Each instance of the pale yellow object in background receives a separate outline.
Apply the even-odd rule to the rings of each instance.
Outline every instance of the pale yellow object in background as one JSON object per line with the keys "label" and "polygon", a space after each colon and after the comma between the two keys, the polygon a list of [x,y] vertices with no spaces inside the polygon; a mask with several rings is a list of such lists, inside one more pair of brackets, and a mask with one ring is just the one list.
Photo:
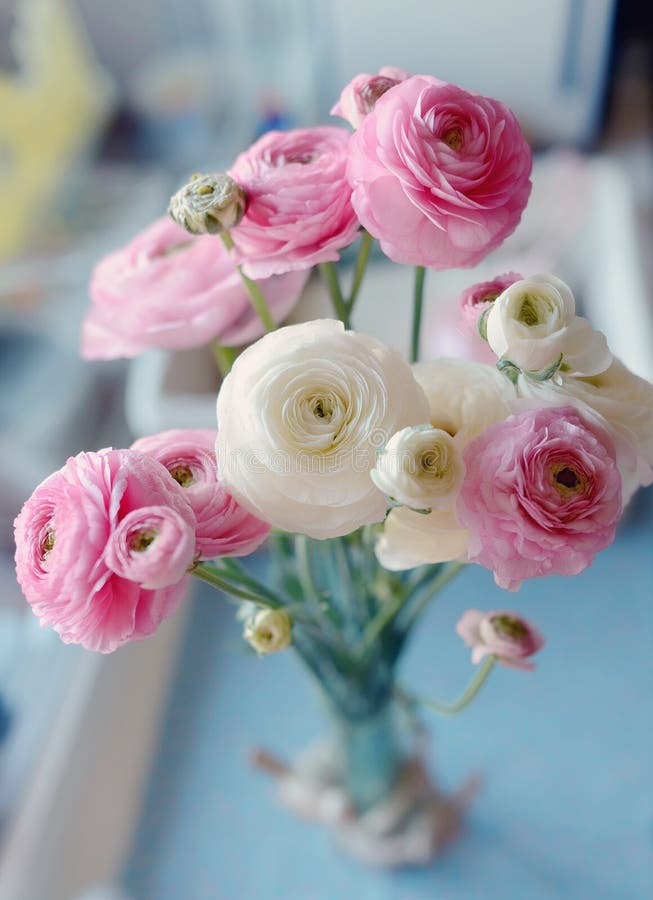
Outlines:
{"label": "pale yellow object in background", "polygon": [[92,146],[92,141],[106,120],[111,107],[114,90],[108,77],[95,61],[81,22],[65,0],[21,0],[17,7],[15,32],[12,39],[20,72],[0,75],[0,260],[23,250],[29,237],[44,221],[64,175]]}

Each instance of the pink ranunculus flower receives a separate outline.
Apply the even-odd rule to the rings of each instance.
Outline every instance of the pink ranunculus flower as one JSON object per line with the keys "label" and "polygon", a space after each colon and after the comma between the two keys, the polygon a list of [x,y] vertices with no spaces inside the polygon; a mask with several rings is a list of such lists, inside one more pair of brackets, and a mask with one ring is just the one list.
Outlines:
{"label": "pink ranunculus flower", "polygon": [[164,588],[181,581],[195,554],[195,529],[187,517],[183,517],[169,506],[148,506],[134,510],[126,515],[112,533],[104,550],[104,560],[108,567],[119,576],[136,582],[146,589]]}
{"label": "pink ranunculus flower", "polygon": [[516,228],[530,193],[531,152],[513,113],[501,103],[428,76],[413,76],[384,93],[351,139],[347,174],[353,188],[352,203],[362,225],[379,240],[384,253],[395,262],[441,269],[475,266]]}
{"label": "pink ranunculus flower", "polygon": [[355,240],[359,225],[351,203],[351,189],[346,177],[347,153],[350,137],[346,130],[334,127],[317,127],[284,132],[270,131],[238,157],[228,174],[247,192],[248,204],[244,217],[231,233],[236,249],[236,259],[250,278],[261,278],[296,270],[305,270],[319,263],[339,260],[338,251]]}
{"label": "pink ranunculus flower", "polygon": [[522,280],[522,275],[514,272],[507,272],[488,281],[477,283],[470,286],[461,294],[459,304],[463,328],[465,332],[479,336],[478,325],[479,319],[484,312],[491,307],[496,298],[508,287],[518,281]]}
{"label": "pink ranunculus flower", "polygon": [[[173,481],[162,465],[144,454],[130,450],[104,450],[96,453],[80,453],[38,486],[24,505],[15,523],[17,577],[26,598],[42,625],[52,626],[66,643],[77,643],[91,650],[109,652],[130,641],[147,637],[176,609],[185,591],[186,577],[164,588],[148,589],[136,581],[118,575],[106,564],[105,553],[113,534],[132,513],[146,507],[165,507],[175,512],[192,531],[195,524],[195,516],[181,487]],[[194,546],[192,542],[185,561],[188,567],[193,561]]]}
{"label": "pink ranunculus flower", "polygon": [[389,90],[410,77],[409,73],[396,67],[386,66],[380,69],[377,75],[362,73],[355,76],[343,89],[338,101],[331,110],[330,114],[345,119],[354,129],[358,128],[364,119],[373,109],[379,98]]}
{"label": "pink ranunculus flower", "polygon": [[[137,235],[130,243],[105,257],[95,266],[90,285],[91,306],[83,323],[81,342],[81,355],[87,359],[107,359],[119,357],[133,357],[151,347],[178,349],[204,345],[216,337],[224,344],[238,346],[260,337],[265,329],[254,311],[233,259],[217,237],[190,235],[167,216],[156,221]],[[273,316],[279,323],[289,314],[302,292],[308,273],[290,272],[262,282],[261,286]]]}
{"label": "pink ranunculus flower", "polygon": [[517,414],[490,426],[465,448],[466,477],[457,500],[458,519],[470,531],[468,558],[492,570],[497,584],[509,590],[517,590],[524,579],[553,574],[575,575],[584,570],[592,561],[596,553],[611,543],[622,508],[621,480],[615,459],[615,448],[607,435],[588,422],[572,407],[554,408],[548,407]]}
{"label": "pink ranunculus flower", "polygon": [[132,448],[149,455],[163,464],[170,474],[181,487],[196,516],[196,546],[203,559],[226,556],[243,556],[253,552],[262,544],[269,532],[270,526],[245,510],[220,484],[215,451],[217,431],[207,429],[203,430],[172,430],[139,439]]}
{"label": "pink ranunculus flower", "polygon": [[533,670],[534,664],[525,660],[540,650],[544,644],[544,639],[536,627],[516,613],[509,611],[495,611],[484,613],[474,608],[465,612],[457,624],[456,631],[468,646],[472,648],[472,662],[477,665],[485,656],[494,655],[500,663],[506,666],[526,670]]}

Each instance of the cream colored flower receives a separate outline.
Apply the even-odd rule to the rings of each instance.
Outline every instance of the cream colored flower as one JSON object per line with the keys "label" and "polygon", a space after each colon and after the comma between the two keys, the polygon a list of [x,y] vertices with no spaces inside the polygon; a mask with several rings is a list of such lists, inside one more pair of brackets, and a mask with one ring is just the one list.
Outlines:
{"label": "cream colored flower", "polygon": [[398,504],[415,509],[448,508],[454,502],[464,474],[462,458],[454,440],[447,432],[428,424],[405,428],[393,435],[384,449],[378,452],[376,468],[371,471],[372,480],[385,495]]}
{"label": "cream colored flower", "polygon": [[[429,420],[432,427],[450,434],[457,456],[461,455],[467,443],[480,434],[487,427],[511,414],[511,406],[516,400],[516,392],[512,383],[493,366],[457,359],[441,359],[414,365],[413,370],[416,379],[425,392],[430,408]],[[393,570],[406,569],[421,565],[465,558],[467,549],[467,531],[459,525],[455,511],[456,495],[461,482],[456,482],[448,508],[434,508],[430,514],[424,515],[407,508],[393,509],[387,517],[375,548],[378,560],[384,567]]]}
{"label": "cream colored flower", "polygon": [[552,275],[537,275],[511,285],[496,299],[487,316],[486,323],[487,340],[497,357],[511,362],[524,372],[544,372],[559,363],[570,374],[591,376],[607,369],[612,358],[603,334],[594,330],[587,320],[575,315],[575,302],[571,290],[564,282]]}
{"label": "cream colored flower", "polygon": [[492,366],[460,359],[444,359],[415,364],[412,371],[425,393],[430,407],[429,422],[433,427],[441,429],[458,438],[461,447],[479,434],[489,425],[510,415],[510,406],[516,397],[515,389],[509,380]]}
{"label": "cream colored flower", "polygon": [[266,608],[257,610],[245,623],[243,634],[246,641],[261,655],[277,652],[286,648],[292,641],[292,620],[286,611],[279,609],[270,609]]}
{"label": "cream colored flower", "polygon": [[405,360],[374,338],[347,330],[336,320],[319,320],[282,328],[265,336],[240,355],[219,394],[217,456],[221,484],[248,510],[276,527],[322,539],[347,534],[361,525],[381,521],[386,513],[386,500],[370,479],[377,449],[385,445],[392,434],[404,427],[428,420],[428,403]]}
{"label": "cream colored flower", "polygon": [[391,510],[386,519],[383,530],[376,543],[375,552],[379,563],[385,568],[393,571],[407,569],[426,564],[431,564],[466,558],[468,542],[468,531],[458,523],[454,510],[434,510],[426,515],[404,507]]}

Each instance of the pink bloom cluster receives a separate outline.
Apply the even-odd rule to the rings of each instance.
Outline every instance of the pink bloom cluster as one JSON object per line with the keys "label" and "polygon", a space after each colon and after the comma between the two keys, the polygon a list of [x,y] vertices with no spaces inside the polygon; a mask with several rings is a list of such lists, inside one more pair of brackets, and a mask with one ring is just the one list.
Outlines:
{"label": "pink bloom cluster", "polygon": [[469,559],[493,570],[496,584],[510,590],[517,590],[524,579],[553,574],[576,575],[587,567],[597,553],[613,542],[616,524],[622,511],[621,478],[616,464],[614,446],[607,436],[585,419],[572,407],[546,407],[514,415],[487,428],[465,448],[466,477],[457,501],[457,515],[462,525],[469,529]]}
{"label": "pink bloom cluster", "polygon": [[260,546],[269,533],[270,526],[244,510],[219,482],[217,469],[215,447],[218,431],[207,430],[171,430],[140,439],[133,444],[133,449],[147,454],[163,464],[173,478],[181,487],[196,516],[196,547],[202,558],[207,559],[222,556],[243,556],[251,553]]}
{"label": "pink bloom cluster", "polygon": [[[158,220],[136,236],[130,243],[101,260],[94,270],[90,286],[92,305],[82,326],[81,355],[87,359],[105,359],[135,356],[151,346],[175,349],[204,345],[218,337],[223,344],[239,346],[261,337],[264,328],[252,307],[246,290],[229,254],[220,241],[209,235],[193,237],[168,217]],[[301,293],[308,276],[308,272],[290,272],[261,282],[261,287],[275,320],[281,321],[290,313]]]}
{"label": "pink bloom cluster", "polygon": [[80,453],[38,487],[22,508],[15,524],[17,578],[29,603],[42,624],[52,626],[65,642],[79,643],[88,649],[109,652],[131,640],[143,638],[153,633],[163,619],[173,613],[185,591],[185,571],[193,563],[195,516],[182,491],[161,464],[134,450],[105,450],[97,453]]}
{"label": "pink bloom cluster", "polygon": [[317,127],[286,132],[269,132],[239,156],[228,173],[247,193],[247,207],[244,217],[232,231],[237,260],[247,275],[257,279],[292,270],[305,270],[319,263],[339,260],[339,250],[353,242],[360,226],[351,204],[351,188],[346,177],[347,155],[350,137],[345,130],[333,127]]}
{"label": "pink bloom cluster", "polygon": [[384,93],[351,139],[347,174],[353,187],[352,203],[363,226],[380,241],[384,253],[395,262],[441,269],[474,266],[496,247],[516,228],[530,193],[531,152],[513,113],[498,101],[478,95],[432,77],[413,76]]}
{"label": "pink bloom cluster", "polygon": [[456,627],[458,633],[472,650],[472,662],[477,664],[486,656],[495,655],[498,661],[506,666],[526,670],[533,670],[534,664],[525,660],[543,647],[545,641],[537,628],[516,613],[508,611],[494,611],[486,613],[471,608],[463,614]]}
{"label": "pink bloom cluster", "polygon": [[183,432],[176,431],[138,441],[136,449],[81,453],[37,487],[23,507],[15,523],[17,577],[27,600],[42,624],[52,626],[66,642],[77,643],[91,650],[110,652],[129,641],[147,637],[175,610],[185,591],[187,571],[199,557],[242,555],[254,551],[266,537],[270,527],[241,509],[218,483],[214,451],[215,431]]}

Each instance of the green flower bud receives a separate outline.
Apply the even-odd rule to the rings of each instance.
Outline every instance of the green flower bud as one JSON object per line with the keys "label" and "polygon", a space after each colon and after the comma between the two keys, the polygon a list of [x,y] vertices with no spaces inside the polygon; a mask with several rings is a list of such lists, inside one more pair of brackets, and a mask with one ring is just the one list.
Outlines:
{"label": "green flower bud", "polygon": [[225,174],[217,174],[203,175],[197,174],[192,176],[191,180],[171,198],[168,211],[174,221],[192,234],[216,234],[234,227],[242,220],[247,204],[246,192],[231,178]]}

